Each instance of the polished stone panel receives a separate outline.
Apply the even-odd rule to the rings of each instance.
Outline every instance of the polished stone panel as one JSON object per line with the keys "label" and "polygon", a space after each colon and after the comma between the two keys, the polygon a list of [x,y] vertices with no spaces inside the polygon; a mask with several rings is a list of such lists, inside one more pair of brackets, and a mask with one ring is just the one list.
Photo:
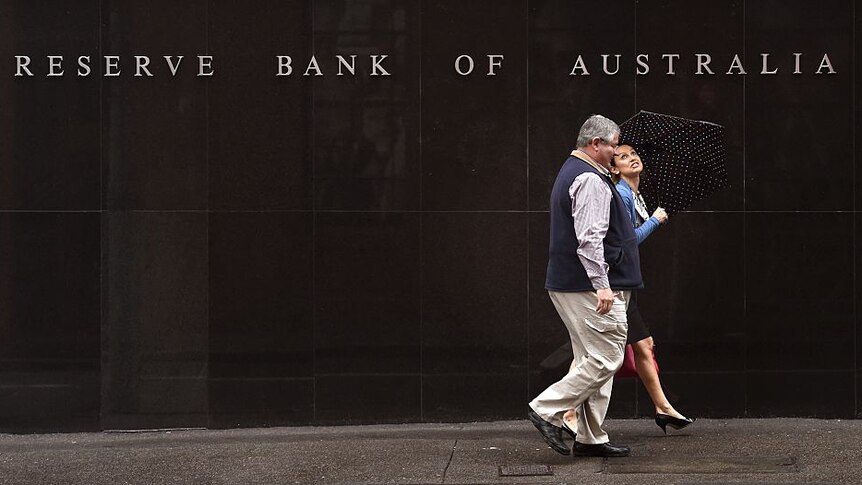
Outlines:
{"label": "polished stone panel", "polygon": [[854,373],[849,371],[835,372],[748,372],[746,376],[747,417],[767,417],[790,416],[828,418],[848,417],[853,415],[855,387]]}
{"label": "polished stone panel", "polygon": [[[854,242],[855,246],[855,259],[856,263],[855,274],[856,303],[855,304],[856,332],[857,338],[856,343],[857,397],[862,391],[862,375],[858,374],[862,366],[862,359],[858,350],[862,348],[862,296],[858,290],[860,286],[860,278],[862,278],[862,215],[855,213],[854,226],[856,230]],[[859,98],[859,88],[854,85],[854,98],[856,102],[854,114],[854,125],[856,129],[854,148],[854,165],[855,179],[854,192],[856,196],[854,208],[858,211],[862,206],[862,172],[859,168],[859,156],[856,149],[862,145],[862,102]],[[862,16],[856,14],[855,23],[855,52],[859,52],[862,47],[862,36],[858,34],[862,28]],[[854,62],[856,79],[860,79],[862,72],[862,63]],[[857,399],[855,413],[856,418],[862,417],[862,405]]]}
{"label": "polished stone panel", "polygon": [[[422,208],[430,210],[523,210],[527,208],[527,82],[527,0],[475,0],[470,2],[422,2],[422,113]],[[470,55],[474,62],[474,69],[468,76],[456,73],[455,61],[462,55]],[[490,69],[488,55],[504,55],[499,68]],[[465,57],[460,72],[468,72],[468,62]],[[495,75],[486,75],[494,69]]]}
{"label": "polished stone panel", "polygon": [[[208,111],[209,201],[211,209],[230,210],[260,210],[311,209],[313,188],[312,157],[312,81],[297,70],[312,50],[311,30],[312,2],[268,0],[255,3],[255,9],[240,1],[208,2],[208,51],[218,62],[218,74],[207,80]],[[278,56],[291,56],[295,69],[290,76],[278,76]]]}
{"label": "polished stone panel", "polygon": [[0,399],[0,430],[6,432],[98,429],[99,407],[100,330],[99,303],[100,240],[99,215],[95,213],[5,213],[0,213],[0,342],[0,385],[4,390]]}
{"label": "polished stone panel", "polygon": [[[633,71],[636,43],[633,31],[635,24],[635,1],[604,2],[599,8],[606,22],[581,21],[584,14],[597,8],[592,2],[581,0],[533,0],[529,4],[529,210],[547,210],[550,192],[560,167],[577,144],[577,135],[584,121],[593,113],[602,114],[619,123],[636,113],[635,96],[636,92]],[[605,74],[602,54],[608,55],[607,72],[615,72],[615,54],[621,55],[619,72],[613,76]],[[629,26],[624,35],[608,35],[609,29],[618,25]],[[581,69],[576,69],[580,57],[588,75]]]}
{"label": "polished stone panel", "polygon": [[418,373],[420,362],[420,304],[419,300],[420,234],[420,215],[416,213],[319,213],[315,221],[314,279],[315,309],[315,372],[319,374],[396,373]]}
{"label": "polished stone panel", "polygon": [[[862,347],[862,292],[859,291],[862,275],[862,213],[856,213],[854,217],[855,237],[854,236],[855,252],[855,271],[854,276],[855,304],[855,354],[856,356],[855,367],[857,379],[857,387],[856,396],[859,396],[862,391],[862,362],[862,356],[859,351]],[[856,402],[855,413],[856,418],[862,417],[862,405],[857,398]]]}
{"label": "polished stone panel", "polygon": [[[663,391],[676,410],[686,416],[696,418],[727,418],[745,416],[747,391],[745,384],[747,378],[743,372],[669,372],[660,370],[660,378]],[[642,417],[654,417],[655,407],[644,386],[638,382],[638,414]]]}
{"label": "polished stone panel", "polygon": [[421,396],[420,379],[419,375],[395,375],[381,376],[359,375],[347,376],[320,376],[315,379],[315,422],[321,424],[394,423],[411,422],[420,421],[420,402]]}
{"label": "polished stone panel", "polygon": [[208,394],[209,410],[207,427],[214,428],[258,427],[298,425],[308,424],[313,421],[314,401],[314,378],[231,378],[211,377],[208,381]]}
{"label": "polished stone panel", "polygon": [[[862,241],[862,170],[857,168],[860,104],[854,92],[862,21],[852,0],[722,0],[694,5],[683,0],[473,0],[469,2],[425,0],[263,0],[253,8],[239,0],[137,3],[124,0],[45,3],[7,1],[0,10],[0,163],[0,388],[0,432],[20,432],[203,426],[220,427],[523,419],[527,401],[565,374],[571,359],[567,333],[544,288],[548,241],[548,195],[586,116],[599,112],[621,123],[640,108],[724,124],[730,186],[676,215],[639,248],[646,288],[639,293],[640,308],[655,340],[662,385],[677,410],[695,417],[774,416],[859,417]],[[609,412],[611,418],[650,417],[655,410],[640,380],[617,379]],[[47,55],[65,55],[65,76],[46,79]],[[101,55],[120,55],[121,77],[103,77]],[[35,77],[15,77],[14,55],[30,54]],[[215,76],[196,77],[198,54],[213,55]],[[134,76],[134,55],[150,55],[152,76]],[[461,77],[454,68],[457,56],[472,55],[475,72]],[[185,55],[176,77],[170,74],[163,55]],[[79,55],[91,55],[92,74],[77,76]],[[278,77],[279,55],[292,56],[292,74]],[[708,53],[713,74],[696,71],[698,54]],[[504,55],[495,75],[488,77],[488,54]],[[637,75],[637,54],[649,55],[650,73]],[[816,74],[825,52],[837,74]],[[748,74],[726,74],[736,53]],[[349,73],[337,56],[356,56],[356,74]],[[387,55],[380,64],[391,76],[375,72],[373,55]],[[761,52],[778,73],[762,73]],[[669,75],[666,53],[680,54]],[[794,74],[794,53],[800,53],[800,74]],[[646,436],[661,432],[645,420]]]}
{"label": "polished stone panel", "polygon": [[[0,210],[98,210],[100,206],[99,102],[100,80],[98,76],[80,77],[76,74],[78,56],[87,55],[95,61],[99,53],[99,2],[95,0],[68,3],[69,9],[53,3],[14,1],[4,3],[0,10],[0,57],[3,61],[0,71],[0,94],[2,98],[0,115]],[[16,77],[16,56],[29,56],[31,77],[22,72],[22,77]],[[49,55],[64,58],[56,72],[63,71],[63,76],[49,77]]]}
{"label": "polished stone panel", "polygon": [[[645,60],[650,70],[644,75],[633,75],[636,63],[629,60],[626,74],[636,85],[637,109],[660,112],[691,119],[710,121],[724,126],[727,155],[726,166],[730,187],[692,205],[688,210],[739,210],[743,209],[744,165],[743,154],[745,117],[744,88],[747,77],[725,75],[734,55],[743,53],[744,39],[743,4],[742,0],[725,0],[699,4],[697,8],[691,8],[691,3],[684,0],[640,0],[636,5],[637,20],[635,29],[638,53],[648,56]],[[699,59],[711,61],[699,70],[697,54],[710,56]],[[665,54],[679,54],[678,58],[665,58]],[[645,159],[646,168],[645,177],[649,170],[649,160]]]}
{"label": "polished stone panel", "polygon": [[527,302],[527,216],[522,213],[423,213],[422,232],[422,374],[515,373],[526,372],[528,323]]}
{"label": "polished stone panel", "polygon": [[[855,255],[854,291],[856,295],[855,306],[856,332],[856,344],[857,396],[862,395],[862,376],[859,372],[862,368],[862,355],[859,351],[862,347],[862,294],[859,290],[862,284],[862,213],[857,212],[854,217],[855,237],[854,235]],[[856,102],[854,109],[855,142],[853,146],[855,182],[854,189],[855,196],[854,209],[858,212],[862,207],[862,171],[859,167],[860,157],[857,152],[858,148],[862,146],[862,100],[859,99],[860,91],[857,86],[854,86],[854,98]],[[862,15],[855,15],[855,52],[862,52],[862,29]],[[854,62],[856,79],[862,79],[862,62]],[[857,398],[855,413],[856,418],[862,417],[862,404]]]}
{"label": "polished stone panel", "polygon": [[[848,0],[823,0],[814,5],[806,0],[781,1],[770,0],[745,3],[746,28],[745,32],[747,69],[750,73],[745,82],[745,148],[746,170],[745,205],[748,210],[850,210],[853,206],[853,179],[842,175],[853,172],[853,159],[848,154],[849,141],[852,137],[853,41],[852,2]],[[761,53],[770,53],[768,68],[780,70],[776,75],[762,75]],[[824,53],[828,55],[837,74],[829,74],[825,67],[817,75]],[[800,74],[794,76],[795,60],[793,53],[800,53]]]}
{"label": "polished stone panel", "polygon": [[102,426],[107,429],[126,428],[154,428],[182,426],[205,426],[207,419],[207,359],[208,339],[207,316],[207,215],[199,213],[137,212],[108,214],[103,217],[102,330]]}
{"label": "polished stone panel", "polygon": [[[105,205],[110,210],[206,209],[207,200],[207,103],[206,78],[198,76],[197,55],[207,55],[206,30],[206,0],[197,0],[181,3],[160,0],[144,4],[124,1],[111,1],[102,3],[102,53],[119,57],[119,77],[101,77],[101,142]],[[174,76],[164,55],[184,56]],[[150,62],[145,70],[137,68],[135,56],[149,56]],[[94,75],[102,75],[104,66],[94,62]]]}
{"label": "polished stone panel", "polygon": [[423,375],[422,383],[423,395],[423,421],[457,422],[461,421],[523,419],[528,411],[528,402],[532,399],[527,392],[527,377],[525,373],[509,373],[503,374],[471,375]]}
{"label": "polished stone panel", "polygon": [[313,311],[312,294],[313,248],[312,244],[313,216],[309,213],[275,212],[219,212],[210,214],[208,235],[209,315],[208,324],[209,374],[212,379],[271,379],[311,377],[313,370]]}
{"label": "polished stone panel", "polygon": [[[862,393],[862,376],[857,370],[856,377],[856,395],[858,396],[861,391]],[[862,409],[860,409],[860,406],[857,400],[856,407],[854,416],[858,419],[862,417]]]}
{"label": "polished stone panel", "polygon": [[[313,137],[315,208],[331,210],[414,210],[420,207],[420,74],[421,70],[420,3],[400,0],[370,1],[333,0],[313,3],[314,34],[313,45],[320,76],[314,68],[309,69],[310,59],[297,60],[297,74],[308,71],[313,81]],[[339,60],[338,55],[353,68],[353,73]]]}
{"label": "polished stone panel", "polygon": [[[657,358],[661,367],[670,371],[740,371],[744,369],[745,323],[745,273],[743,269],[745,241],[744,215],[740,213],[677,213],[654,232],[639,246],[645,287],[638,295],[638,307],[655,341]],[[711,355],[710,359],[703,359],[704,354]]]}
{"label": "polished stone panel", "polygon": [[625,378],[619,379],[615,378],[612,391],[610,403],[608,409],[608,418],[612,418],[628,419],[637,416],[639,407],[643,407],[643,403],[639,401],[637,393],[638,380],[631,378]]}
{"label": "polished stone panel", "polygon": [[565,374],[572,359],[572,354],[568,345],[569,335],[552,302],[544,286],[548,259],[549,231],[549,214],[544,212],[529,213],[529,259],[528,286],[529,298],[528,302],[529,318],[528,336],[529,340],[528,359],[531,394],[537,394],[561,378]]}
{"label": "polished stone panel", "polygon": [[70,364],[78,368],[98,368],[99,342],[99,300],[100,240],[99,213],[0,213],[0,285],[0,315],[5,335],[0,341],[6,370],[27,370],[29,361],[36,367],[61,369]]}
{"label": "polished stone panel", "polygon": [[854,365],[853,215],[846,213],[750,213],[745,215],[746,252],[744,265],[746,313],[745,323],[747,348],[746,365],[747,370],[816,371],[850,370]]}
{"label": "polished stone panel", "polygon": [[8,371],[0,371],[0,384],[3,390],[3,396],[0,400],[0,431],[4,433],[47,433],[70,432],[95,432],[100,430],[100,389],[99,370],[95,366],[90,369],[53,370],[37,369],[22,372]]}
{"label": "polished stone panel", "polygon": [[[853,85],[853,97],[855,101],[853,122],[855,127],[853,150],[854,156],[853,171],[855,175],[855,183],[854,187],[855,199],[855,210],[862,210],[862,169],[859,168],[860,164],[859,156],[857,152],[862,145],[862,99],[860,99],[860,90],[857,85]],[[859,6],[854,10],[855,16],[855,24],[854,28],[855,36],[855,46],[854,48],[856,53],[862,52],[862,23],[862,15],[859,15]],[[862,79],[862,63],[857,60],[854,62],[855,76],[855,80]]]}

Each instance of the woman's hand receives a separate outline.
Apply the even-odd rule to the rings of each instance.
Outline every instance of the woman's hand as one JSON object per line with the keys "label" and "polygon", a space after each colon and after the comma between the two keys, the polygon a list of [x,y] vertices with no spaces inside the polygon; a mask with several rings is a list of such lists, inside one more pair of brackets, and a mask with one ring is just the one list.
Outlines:
{"label": "woman's hand", "polygon": [[668,219],[668,216],[666,212],[663,208],[660,207],[655,210],[653,216],[662,224],[666,223]]}

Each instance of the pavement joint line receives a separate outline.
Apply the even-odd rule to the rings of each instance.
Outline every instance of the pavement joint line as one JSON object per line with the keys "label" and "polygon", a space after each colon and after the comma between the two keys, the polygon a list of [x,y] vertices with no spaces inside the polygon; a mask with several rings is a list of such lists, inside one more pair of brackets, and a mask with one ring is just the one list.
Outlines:
{"label": "pavement joint line", "polygon": [[442,482],[444,484],[446,483],[446,479],[449,468],[452,462],[457,445],[459,440],[457,439],[456,439],[452,447],[452,449],[450,455],[443,473]]}

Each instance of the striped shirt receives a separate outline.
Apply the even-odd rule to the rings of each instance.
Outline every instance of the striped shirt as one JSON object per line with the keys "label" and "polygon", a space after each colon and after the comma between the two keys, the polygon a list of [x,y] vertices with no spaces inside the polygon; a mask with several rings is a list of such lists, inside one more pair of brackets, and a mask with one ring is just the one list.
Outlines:
{"label": "striped shirt", "polygon": [[609,172],[581,151],[575,150],[571,154],[587,162],[604,175],[598,175],[592,172],[586,172],[576,177],[569,189],[569,195],[572,200],[572,214],[574,222],[574,228],[578,243],[577,254],[595,290],[611,287],[608,278],[609,265],[605,262],[603,241],[608,230],[610,217],[610,208],[613,196],[610,186],[602,177],[610,177]]}

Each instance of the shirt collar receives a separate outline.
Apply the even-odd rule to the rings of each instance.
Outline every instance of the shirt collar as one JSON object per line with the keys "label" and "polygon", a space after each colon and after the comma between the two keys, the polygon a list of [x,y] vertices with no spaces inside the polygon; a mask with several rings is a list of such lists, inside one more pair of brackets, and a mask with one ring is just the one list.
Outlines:
{"label": "shirt collar", "polygon": [[581,159],[599,171],[603,175],[609,177],[611,176],[610,172],[602,166],[587,154],[579,149],[576,149],[571,152],[571,156],[577,157]]}

